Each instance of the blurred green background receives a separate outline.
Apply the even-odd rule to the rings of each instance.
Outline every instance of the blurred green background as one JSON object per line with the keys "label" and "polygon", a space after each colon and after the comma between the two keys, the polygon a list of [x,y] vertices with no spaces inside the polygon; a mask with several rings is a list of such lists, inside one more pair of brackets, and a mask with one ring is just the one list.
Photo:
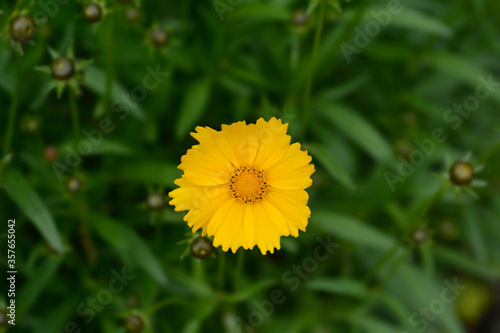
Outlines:
{"label": "blurred green background", "polygon": [[[7,272],[7,221],[15,218],[16,326],[7,325],[8,285],[3,278],[0,300],[0,332],[346,332],[353,333],[466,332],[499,333],[500,304],[500,121],[499,2],[483,0],[463,1],[352,0],[272,1],[235,0],[197,1],[98,1],[102,16],[93,24],[81,17],[86,1],[41,0],[37,1],[2,1],[0,5],[0,142],[2,147],[0,172],[1,268]],[[282,250],[263,257],[257,249],[227,254],[216,248],[209,258],[197,259],[189,251],[194,237],[182,217],[165,202],[181,172],[176,168],[182,155],[196,142],[189,134],[197,125],[220,129],[220,124],[274,117],[289,123],[289,135],[311,153],[316,169],[309,192],[312,215],[306,233],[282,239]],[[92,59],[68,81],[54,80],[49,69],[55,55],[70,55],[67,50],[74,50],[75,65]],[[10,31],[12,20],[27,13],[39,27],[27,43],[15,42]],[[454,185],[448,173],[453,162],[467,160],[477,173],[470,185]],[[55,87],[65,82],[66,86],[59,99]]]}

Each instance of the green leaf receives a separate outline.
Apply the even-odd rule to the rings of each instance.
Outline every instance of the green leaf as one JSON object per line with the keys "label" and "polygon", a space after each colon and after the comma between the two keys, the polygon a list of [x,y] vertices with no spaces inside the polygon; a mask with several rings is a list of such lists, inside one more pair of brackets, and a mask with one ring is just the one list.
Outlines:
{"label": "green leaf", "polygon": [[317,108],[320,112],[330,123],[336,127],[357,144],[376,160],[380,162],[388,162],[393,156],[391,146],[387,141],[368,121],[351,109],[346,106],[330,103],[322,102],[316,105]]}
{"label": "green leaf", "polygon": [[119,141],[113,141],[104,139],[100,144],[93,146],[92,150],[92,154],[103,155],[129,155],[133,152],[132,151],[128,146],[123,143]]}
{"label": "green leaf", "polygon": [[234,18],[237,19],[248,18],[256,20],[282,21],[286,21],[290,19],[291,14],[288,9],[284,6],[278,6],[268,3],[246,3],[241,5],[238,9],[234,11]]}
{"label": "green leaf", "polygon": [[202,324],[204,320],[213,314],[218,307],[219,302],[215,299],[204,299],[200,302],[196,303],[194,307],[189,311],[192,311],[192,315],[189,321],[185,323],[182,333],[195,333],[202,332]]}
{"label": "green leaf", "polygon": [[[411,264],[405,263],[401,263],[400,265],[384,288],[393,295],[406,305],[411,312],[418,312],[420,308],[428,308],[433,301],[442,297],[442,292],[445,288],[449,288],[449,284],[453,285],[456,278],[453,274],[441,280],[435,280],[426,275],[421,269]],[[442,313],[436,317],[436,322],[440,323],[448,332],[464,333],[464,328],[460,321],[456,312],[456,308],[447,304]],[[461,285],[463,281],[458,278],[458,284]],[[416,318],[421,318],[421,314]]]}
{"label": "green leaf", "polygon": [[434,250],[436,257],[442,262],[447,265],[451,268],[460,269],[480,278],[489,279],[493,280],[500,278],[500,267],[492,268],[480,263],[473,259],[468,255],[462,251],[457,249],[452,249],[439,245],[435,245]]}
{"label": "green leaf", "polygon": [[236,303],[244,301],[250,299],[260,292],[276,284],[278,280],[274,279],[264,279],[264,280],[253,283],[247,286],[236,293],[230,295],[225,299],[231,303]]}
{"label": "green leaf", "polygon": [[[441,71],[449,74],[454,77],[459,79],[468,84],[472,88],[474,89],[480,85],[482,85],[484,81],[489,81],[490,76],[494,82],[499,82],[498,78],[482,68],[477,63],[477,61],[459,55],[447,53],[436,53],[429,60],[432,66]],[[500,103],[500,90],[495,83],[491,96],[499,105]],[[475,91],[471,90],[469,95],[474,96]]]}
{"label": "green leaf", "polygon": [[463,225],[465,233],[465,237],[467,238],[469,245],[474,254],[474,259],[480,263],[487,264],[488,252],[483,231],[481,227],[483,219],[481,218],[479,214],[474,207],[470,205],[466,205],[464,208],[463,219]]}
{"label": "green leaf", "polygon": [[361,327],[365,329],[363,332],[375,333],[401,333],[401,329],[390,324],[382,321],[373,317],[367,316],[363,316],[362,320],[352,315],[349,320],[357,327]]}
{"label": "green leaf", "polygon": [[427,15],[419,11],[415,10],[411,8],[405,7],[401,12],[395,15],[392,15],[391,20],[390,26],[398,28],[406,28],[414,31],[431,34],[444,37],[451,37],[454,31],[439,20],[433,17]]}
{"label": "green leaf", "polygon": [[304,146],[312,156],[319,161],[322,166],[323,166],[330,176],[337,180],[346,187],[351,190],[355,190],[355,186],[350,176],[344,168],[321,146],[317,144],[310,143]]}
{"label": "green leaf", "polygon": [[22,318],[25,313],[36,301],[50,280],[53,278],[57,271],[60,264],[60,257],[49,257],[46,261],[39,265],[36,270],[36,275],[31,277],[26,284],[25,283],[19,291],[16,302],[17,306],[16,311],[16,317]]}
{"label": "green leaf", "polygon": [[211,288],[206,282],[198,279],[196,279],[180,270],[173,268],[170,270],[170,274],[175,284],[180,284],[174,289],[178,292],[187,292],[197,296],[198,297],[210,298],[214,296],[213,290]]}
{"label": "green leaf", "polygon": [[39,231],[49,244],[58,252],[64,252],[63,243],[51,213],[42,200],[20,172],[16,169],[10,169],[6,175],[3,186],[10,197],[17,205],[22,212],[23,212]]}
{"label": "green leaf", "polygon": [[211,81],[207,79],[202,79],[193,83],[185,94],[179,116],[177,120],[175,133],[177,138],[183,138],[190,130],[194,130],[195,126],[202,116],[208,103],[211,89]]}
{"label": "green leaf", "polygon": [[306,283],[306,288],[308,289],[342,295],[357,297],[365,297],[370,295],[369,291],[364,284],[358,281],[353,280],[345,278],[334,279],[332,278],[316,278],[318,279],[313,279]]}
{"label": "green leaf", "polygon": [[362,246],[370,247],[384,251],[391,249],[395,242],[395,240],[389,236],[371,226],[356,219],[350,216],[333,213],[326,211],[318,211],[312,214],[310,224],[343,240]]}
{"label": "green leaf", "polygon": [[64,328],[69,319],[73,317],[75,313],[75,309],[82,300],[79,296],[74,297],[67,297],[66,301],[62,302],[49,310],[48,315],[44,316],[39,323],[36,328],[35,333],[60,332],[59,328]]}
{"label": "green leaf", "polygon": [[93,228],[99,235],[102,238],[115,248],[115,249],[125,262],[132,262],[143,269],[147,273],[155,280],[162,285],[166,286],[168,281],[165,272],[145,241],[136,234],[136,232],[123,223],[120,223],[109,218],[98,214],[93,214],[91,219]]}
{"label": "green leaf", "polygon": [[[130,96],[130,92],[120,83],[116,81],[113,81],[111,94],[112,96],[112,104],[104,107],[107,108],[106,112],[116,115],[118,117],[124,117],[129,113],[138,119],[143,121],[146,117],[146,114],[139,104],[133,101]],[[89,66],[85,68],[84,85],[90,90],[101,96],[105,96],[106,86],[105,88],[106,76],[105,72],[94,66]],[[112,109],[113,104],[117,111],[114,114]]]}
{"label": "green leaf", "polygon": [[162,185],[172,187],[174,187],[174,180],[178,178],[182,175],[182,171],[172,164],[163,162],[150,161],[148,162],[141,162],[126,164],[120,169],[117,172],[120,176],[129,181],[134,181],[157,185]]}

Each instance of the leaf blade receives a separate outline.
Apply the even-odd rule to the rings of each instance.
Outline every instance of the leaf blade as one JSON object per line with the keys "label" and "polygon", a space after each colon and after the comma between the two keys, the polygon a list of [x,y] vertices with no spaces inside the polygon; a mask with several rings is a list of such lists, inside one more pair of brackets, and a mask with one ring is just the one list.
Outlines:
{"label": "leaf blade", "polygon": [[52,247],[59,252],[63,252],[64,248],[62,240],[55,222],[48,208],[25,178],[18,169],[10,169],[5,176],[4,187],[7,193],[20,209],[28,218]]}

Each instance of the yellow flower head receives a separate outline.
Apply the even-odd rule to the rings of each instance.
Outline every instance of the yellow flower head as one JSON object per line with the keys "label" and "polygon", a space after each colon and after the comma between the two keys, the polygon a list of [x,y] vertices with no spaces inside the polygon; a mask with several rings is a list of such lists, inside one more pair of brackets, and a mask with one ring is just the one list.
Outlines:
{"label": "yellow flower head", "polygon": [[207,127],[196,127],[196,133],[190,133],[199,143],[191,148],[181,159],[181,164],[177,167],[185,172],[183,176],[175,182],[179,187],[168,194],[172,199],[169,203],[174,206],[176,211],[189,211],[184,218],[195,233],[200,227],[205,235],[214,236],[213,246],[217,247],[221,245],[224,252],[230,249],[234,252],[240,247],[251,250],[256,244],[264,255],[269,250],[272,254],[275,248],[280,249],[280,237],[291,235],[298,237],[298,229],[305,231],[310,215],[310,211],[307,205],[308,195],[305,189],[312,184],[311,176],[315,169],[307,152],[301,150],[299,143],[290,144],[290,136],[286,134],[288,124],[282,124],[281,120],[273,118],[268,122],[261,118],[254,124],[247,124],[243,121],[223,126],[220,132]]}

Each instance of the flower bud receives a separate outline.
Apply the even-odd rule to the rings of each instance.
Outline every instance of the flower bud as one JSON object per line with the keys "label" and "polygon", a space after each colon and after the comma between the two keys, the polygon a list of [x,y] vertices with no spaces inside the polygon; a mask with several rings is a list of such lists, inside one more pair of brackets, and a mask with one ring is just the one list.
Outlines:
{"label": "flower bud", "polygon": [[420,245],[425,244],[429,239],[428,231],[425,228],[421,227],[417,227],[413,232],[411,236],[412,240],[415,243],[413,244]]}
{"label": "flower bud", "polygon": [[80,191],[83,184],[82,180],[79,178],[75,176],[72,176],[72,177],[68,179],[65,186],[67,191],[70,193],[75,193]]}
{"label": "flower bud", "polygon": [[155,28],[151,33],[150,37],[153,44],[154,45],[159,48],[160,47],[164,46],[169,42],[170,38],[169,34],[165,30],[160,28]]}
{"label": "flower bud", "polygon": [[149,194],[146,200],[147,205],[150,210],[153,211],[159,211],[163,209],[165,205],[165,200],[164,196],[160,193],[153,193]]}
{"label": "flower bud", "polygon": [[26,43],[33,39],[37,32],[37,28],[31,16],[25,15],[19,15],[10,21],[10,35],[14,40],[19,42]]}
{"label": "flower bud", "polygon": [[449,171],[450,178],[452,182],[456,185],[462,186],[465,185],[469,185],[473,181],[475,173],[473,165],[464,161],[460,161],[453,164]]}
{"label": "flower bud", "polygon": [[141,316],[136,314],[133,314],[128,316],[125,320],[124,325],[127,331],[130,332],[134,333],[138,333],[142,332],[145,328],[146,327],[145,320]]}
{"label": "flower bud", "polygon": [[100,5],[96,3],[87,3],[82,9],[82,14],[84,18],[87,22],[94,23],[99,22],[102,18],[102,9]]}
{"label": "flower bud", "polygon": [[307,15],[306,11],[302,10],[298,10],[294,12],[292,18],[292,24],[297,27],[302,27],[306,26],[309,20],[309,16]]}
{"label": "flower bud", "polygon": [[74,74],[75,72],[75,68],[73,60],[69,58],[65,57],[59,57],[52,62],[50,67],[53,77],[60,80],[67,80],[71,78]]}
{"label": "flower bud", "polygon": [[205,237],[198,237],[191,242],[190,246],[190,250],[192,255],[197,258],[202,259],[209,257],[213,252],[214,248],[211,241]]}

